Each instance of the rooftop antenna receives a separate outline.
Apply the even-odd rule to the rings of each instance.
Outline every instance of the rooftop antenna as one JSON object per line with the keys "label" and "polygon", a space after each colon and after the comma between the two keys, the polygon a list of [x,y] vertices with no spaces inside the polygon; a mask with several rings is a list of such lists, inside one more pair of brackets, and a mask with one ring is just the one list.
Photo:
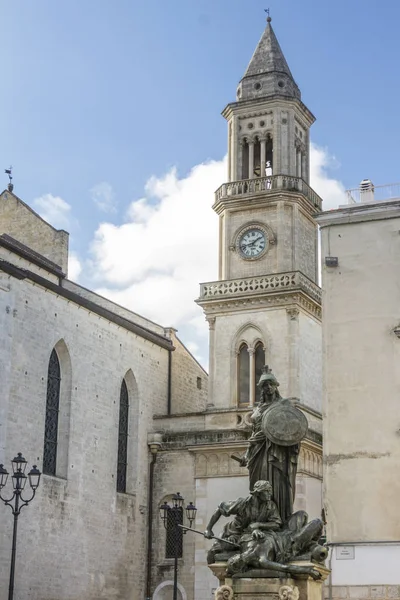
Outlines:
{"label": "rooftop antenna", "polygon": [[268,15],[267,17],[267,21],[269,24],[272,20],[270,16],[270,9],[268,8],[263,10],[265,11],[264,12]]}
{"label": "rooftop antenna", "polygon": [[8,175],[9,181],[8,186],[7,186],[9,191],[12,192],[14,187],[13,183],[12,182],[13,177],[12,176],[12,166],[11,166],[7,169],[5,169],[5,173]]}

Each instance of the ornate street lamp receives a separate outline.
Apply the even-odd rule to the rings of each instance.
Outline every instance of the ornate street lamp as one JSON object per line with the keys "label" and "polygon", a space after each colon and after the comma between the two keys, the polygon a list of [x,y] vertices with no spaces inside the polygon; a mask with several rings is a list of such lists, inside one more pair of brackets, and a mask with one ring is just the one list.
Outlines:
{"label": "ornate street lamp", "polygon": [[[173,600],[177,600],[177,594],[178,584],[177,579],[179,549],[182,553],[182,534],[186,534],[186,530],[182,530],[180,526],[183,524],[183,513],[184,499],[178,491],[172,498],[172,507],[166,502],[160,506],[160,514],[165,528],[171,532],[171,543],[173,544],[174,564],[174,575]],[[189,527],[191,527],[195,519],[197,509],[191,501],[185,508],[186,516],[189,522]]]}
{"label": "ornate street lamp", "polygon": [[[15,559],[16,555],[16,546],[18,517],[22,508],[27,505],[34,497],[40,482],[41,473],[37,468],[35,464],[26,476],[25,471],[27,466],[27,462],[20,452],[16,456],[12,461],[12,467],[13,473],[11,477],[14,491],[10,498],[4,498],[1,493],[7,482],[9,473],[0,463],[0,498],[6,505],[10,506],[14,517],[11,560],[8,600],[13,600],[14,592]],[[21,494],[25,487],[28,479],[32,494],[29,499],[24,499]]]}

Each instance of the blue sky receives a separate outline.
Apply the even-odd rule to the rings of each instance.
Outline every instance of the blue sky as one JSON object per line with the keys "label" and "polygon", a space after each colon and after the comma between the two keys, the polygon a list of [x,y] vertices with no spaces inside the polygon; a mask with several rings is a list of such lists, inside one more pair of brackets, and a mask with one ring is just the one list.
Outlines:
{"label": "blue sky", "polygon": [[[165,189],[160,192],[160,182],[180,188],[182,181],[188,181],[192,168],[208,160],[221,161],[226,151],[226,125],[219,112],[235,97],[236,86],[245,69],[265,25],[264,3],[254,0],[116,0],[35,0],[2,1],[1,8],[3,57],[2,66],[3,89],[0,98],[0,168],[14,167],[15,193],[32,206],[71,231],[71,246],[81,265],[80,281],[87,286],[121,290],[156,270],[149,256],[147,269],[137,270],[119,280],[106,274],[114,268],[111,260],[106,269],[100,263],[107,251],[103,246],[99,255],[93,255],[93,239],[104,239],[98,228],[104,222],[119,236],[125,223],[144,222],[146,216],[131,210],[133,201],[146,197],[146,208],[157,207],[166,197]],[[371,0],[338,0],[334,3],[311,0],[269,0],[274,29],[307,106],[318,119],[312,129],[312,141],[324,150],[324,176],[338,181],[346,187],[355,187],[365,176],[380,184],[398,181],[398,141],[400,130],[398,111],[399,81],[398,75],[400,2],[389,0],[379,5]],[[117,260],[138,262],[146,252],[146,243],[135,257],[130,254],[129,244]],[[43,208],[50,198],[58,198],[51,214]],[[174,204],[190,208],[190,200],[183,197]],[[126,303],[137,310],[133,291]],[[212,167],[211,183],[218,180],[217,170]],[[175,183],[165,175],[175,168]],[[56,221],[59,206],[65,221]],[[156,311],[149,315],[154,318],[164,316]],[[212,195],[203,201],[211,207]],[[170,264],[163,274],[172,273]]]}

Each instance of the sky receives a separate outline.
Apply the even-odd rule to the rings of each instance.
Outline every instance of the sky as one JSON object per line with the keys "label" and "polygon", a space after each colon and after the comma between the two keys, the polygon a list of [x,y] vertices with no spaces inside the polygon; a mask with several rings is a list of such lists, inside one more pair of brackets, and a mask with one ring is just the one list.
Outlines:
{"label": "sky", "polygon": [[[0,0],[0,17],[2,25],[2,92],[0,96],[0,169],[13,166],[15,193],[56,227],[70,231],[70,278],[165,326],[176,326],[181,339],[206,367],[208,331],[200,308],[194,303],[201,282],[217,279],[217,218],[211,208],[214,190],[226,180],[226,124],[220,113],[227,103],[235,100],[236,89],[265,26],[265,3],[255,0],[83,0]],[[356,187],[367,176],[377,185],[398,181],[400,122],[398,115],[399,80],[398,75],[400,3],[396,0],[385,0],[379,5],[371,0],[338,0],[334,3],[311,0],[268,0],[273,27],[304,100],[317,119],[311,130],[311,184],[324,200],[325,210],[342,203],[344,189]]]}

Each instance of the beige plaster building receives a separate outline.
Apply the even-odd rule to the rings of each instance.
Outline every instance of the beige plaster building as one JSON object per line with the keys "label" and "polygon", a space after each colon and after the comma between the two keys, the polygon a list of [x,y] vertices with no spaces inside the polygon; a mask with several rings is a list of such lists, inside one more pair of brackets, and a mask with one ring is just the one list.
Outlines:
{"label": "beige plaster building", "polygon": [[326,592],[329,598],[400,598],[400,532],[399,509],[400,485],[398,474],[400,469],[399,406],[400,384],[400,286],[399,267],[400,245],[400,190],[390,186],[375,187],[368,181],[363,181],[360,189],[349,192],[349,205],[320,215],[323,301],[324,422],[324,499],[327,522],[327,538],[332,547],[330,563],[332,570],[331,583]]}

